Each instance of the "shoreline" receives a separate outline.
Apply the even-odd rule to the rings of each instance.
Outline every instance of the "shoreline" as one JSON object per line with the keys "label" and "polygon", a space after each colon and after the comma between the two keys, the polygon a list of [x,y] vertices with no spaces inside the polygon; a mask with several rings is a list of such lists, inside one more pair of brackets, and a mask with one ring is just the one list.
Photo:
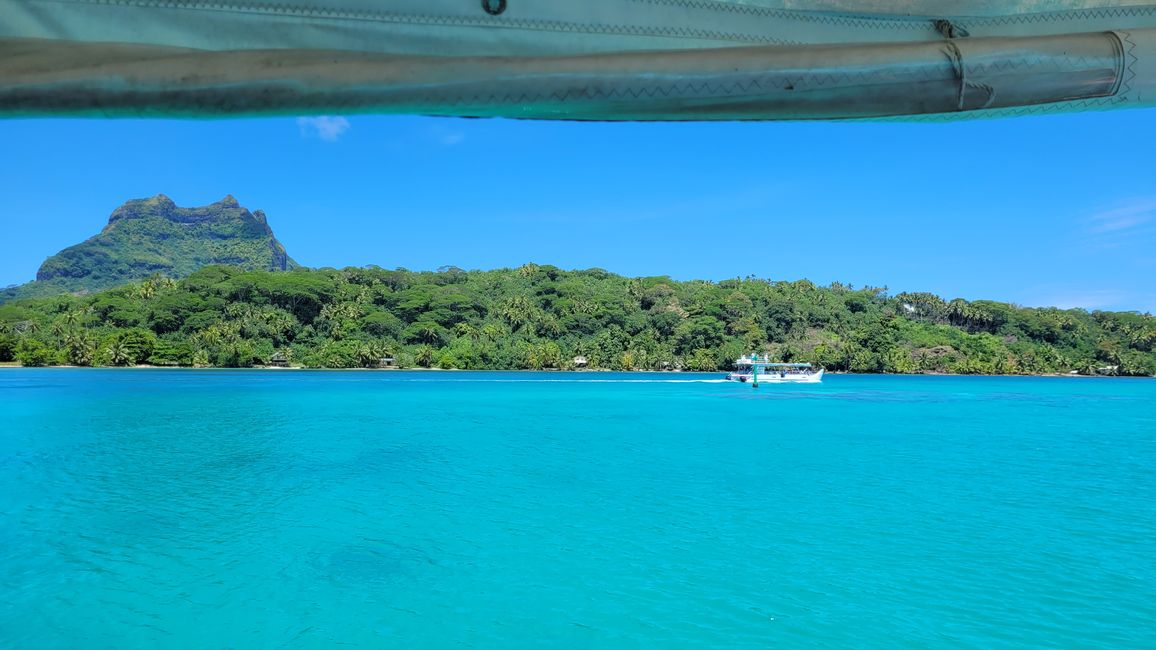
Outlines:
{"label": "shoreline", "polygon": [[[161,366],[143,364],[128,366],[86,366],[64,365],[25,367],[16,362],[0,362],[0,370],[6,369],[115,370],[140,370],[144,371],[161,370],[196,371],[311,371],[334,372],[440,372],[463,373],[498,372],[574,374],[593,373],[650,374],[676,375],[693,374],[714,374],[726,372],[721,370],[711,371],[687,371],[584,369],[579,370],[547,369],[536,370],[528,369],[387,368],[309,368],[302,366],[281,367],[275,366],[260,366],[231,368],[221,367]],[[964,374],[942,373],[858,373],[834,371],[826,371],[827,375],[939,377],[1061,378],[1108,379],[1156,379],[1156,376],[1087,375],[1064,373],[1016,374]]]}

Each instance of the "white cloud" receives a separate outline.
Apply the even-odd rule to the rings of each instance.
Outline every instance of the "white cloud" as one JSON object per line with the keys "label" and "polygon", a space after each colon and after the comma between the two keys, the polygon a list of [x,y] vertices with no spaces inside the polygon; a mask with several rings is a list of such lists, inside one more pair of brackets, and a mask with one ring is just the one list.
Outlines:
{"label": "white cloud", "polygon": [[[464,130],[452,128],[438,124],[426,124],[418,128],[408,129],[398,133],[384,143],[385,148],[397,153],[407,153],[419,150],[424,151],[455,147],[466,142],[468,134]],[[445,122],[453,122],[446,117]]]}
{"label": "white cloud", "polygon": [[315,117],[299,117],[297,123],[302,137],[316,137],[325,141],[335,141],[352,127],[346,118],[339,116],[319,116]]}
{"label": "white cloud", "polygon": [[1089,220],[1090,224],[1089,228],[1090,232],[1098,234],[1116,233],[1132,229],[1150,222],[1156,219],[1156,197],[1142,197],[1129,200],[1113,208],[1093,214]]}
{"label": "white cloud", "polygon": [[1142,263],[1146,260],[1153,260],[1152,245],[1156,239],[1156,196],[1138,196],[1117,203],[1086,216],[1076,234],[1079,238],[1080,252],[1099,251],[1110,251],[1112,255],[1120,256],[1134,263]]}

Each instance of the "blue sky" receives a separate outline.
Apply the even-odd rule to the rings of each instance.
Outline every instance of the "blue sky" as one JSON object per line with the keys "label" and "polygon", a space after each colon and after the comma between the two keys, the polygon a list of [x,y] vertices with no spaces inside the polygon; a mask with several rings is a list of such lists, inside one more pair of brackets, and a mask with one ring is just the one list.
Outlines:
{"label": "blue sky", "polygon": [[716,279],[748,275],[868,285],[1036,305],[1156,311],[1156,110],[1136,110],[952,123],[798,123],[582,124],[371,116],[203,121],[73,120],[0,120],[3,245],[0,286],[27,281],[45,257],[98,232],[113,209],[127,199],[165,193],[184,206],[207,204],[231,193],[248,208],[265,210],[277,234],[297,261],[310,266],[376,265],[414,269],[502,267],[533,261],[568,268],[600,267],[623,274]]}

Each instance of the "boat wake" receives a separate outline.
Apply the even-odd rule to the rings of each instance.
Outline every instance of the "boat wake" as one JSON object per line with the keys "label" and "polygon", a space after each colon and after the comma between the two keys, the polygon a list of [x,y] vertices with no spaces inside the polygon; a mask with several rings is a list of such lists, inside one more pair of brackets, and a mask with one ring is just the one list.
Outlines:
{"label": "boat wake", "polygon": [[434,379],[408,379],[408,381],[421,382],[485,383],[616,383],[727,383],[728,379],[567,379],[563,378],[557,379],[530,379],[508,378],[456,378]]}

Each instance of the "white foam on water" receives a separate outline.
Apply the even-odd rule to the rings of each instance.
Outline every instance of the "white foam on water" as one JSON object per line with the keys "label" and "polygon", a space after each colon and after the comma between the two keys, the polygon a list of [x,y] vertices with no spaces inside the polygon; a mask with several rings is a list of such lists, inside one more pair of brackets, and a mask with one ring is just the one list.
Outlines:
{"label": "white foam on water", "polygon": [[447,378],[445,379],[408,379],[404,381],[419,382],[473,383],[727,383],[728,379],[514,379],[496,378],[478,379],[456,378]]}

